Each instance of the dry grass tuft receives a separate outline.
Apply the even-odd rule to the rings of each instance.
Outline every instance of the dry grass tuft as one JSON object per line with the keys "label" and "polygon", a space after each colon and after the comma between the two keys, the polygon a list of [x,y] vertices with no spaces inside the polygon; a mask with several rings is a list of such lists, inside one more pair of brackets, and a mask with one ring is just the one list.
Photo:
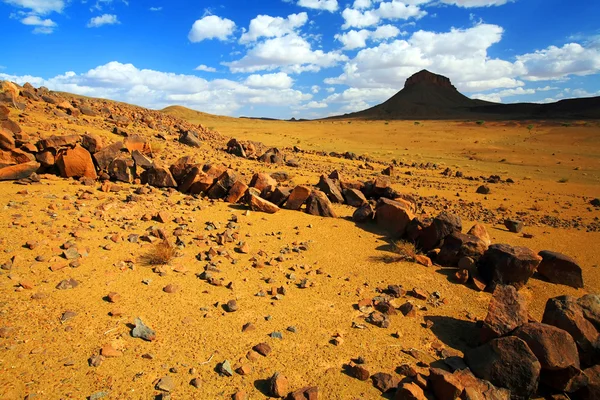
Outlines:
{"label": "dry grass tuft", "polygon": [[414,261],[417,254],[417,250],[414,244],[410,242],[404,241],[394,241],[393,244],[393,251],[399,255],[401,260]]}
{"label": "dry grass tuft", "polygon": [[144,260],[146,264],[153,265],[164,265],[169,263],[176,255],[176,248],[166,239],[165,239],[155,244],[153,248],[144,256]]}

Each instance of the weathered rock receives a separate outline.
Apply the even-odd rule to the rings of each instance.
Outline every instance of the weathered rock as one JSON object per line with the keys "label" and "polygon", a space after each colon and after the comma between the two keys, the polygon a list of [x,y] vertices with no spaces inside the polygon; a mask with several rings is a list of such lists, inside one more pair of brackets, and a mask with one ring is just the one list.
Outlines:
{"label": "weathered rock", "polygon": [[22,130],[18,123],[17,123],[9,118],[2,120],[0,120],[0,129],[3,129],[8,131],[14,134],[17,134],[22,132]]}
{"label": "weathered rock", "polygon": [[265,342],[257,344],[253,348],[253,350],[257,353],[265,357],[266,357],[270,354],[272,350],[269,344]]}
{"label": "weathered rock", "polygon": [[276,398],[280,398],[285,396],[289,391],[289,382],[287,378],[279,373],[280,372],[275,372],[273,376],[269,380],[270,395]]}
{"label": "weathered rock", "polygon": [[512,285],[519,289],[524,286],[535,271],[542,258],[526,247],[513,247],[507,244],[495,244],[490,246],[479,260],[478,265],[478,270],[481,276],[490,287],[494,288],[496,284],[507,284]]}
{"label": "weathered rock", "polygon": [[279,149],[275,148],[270,148],[272,149],[267,150],[263,155],[259,157],[259,161],[272,164],[280,164],[284,162],[284,161],[283,157]]}
{"label": "weathered rock", "polygon": [[417,239],[417,243],[423,251],[428,251],[437,247],[440,245],[441,241],[454,232],[462,232],[462,223],[459,216],[443,212],[435,218],[434,218],[431,224],[422,229],[418,238]]}
{"label": "weathered rock", "polygon": [[[191,168],[185,177],[181,181],[178,187],[178,190],[183,193],[191,192],[191,188],[196,184],[198,184],[196,188],[198,190],[194,193],[197,194],[207,191],[214,183],[214,179],[209,177],[197,166]],[[199,182],[202,182],[201,188],[200,186]]]}
{"label": "weathered rock", "polygon": [[93,179],[97,179],[96,171],[90,153],[85,149],[79,145],[74,146],[76,147],[59,150],[56,159],[56,164],[58,167],[62,177],[85,177]]}
{"label": "weathered rock", "polygon": [[227,312],[234,312],[238,310],[239,308],[237,304],[236,300],[230,300],[226,303],[225,308]]}
{"label": "weathered rock", "polygon": [[98,135],[94,134],[86,134],[82,136],[82,146],[92,154],[93,154],[101,150],[104,146],[102,138]]}
{"label": "weathered rock", "polygon": [[414,217],[412,212],[407,205],[403,202],[392,200],[386,198],[382,198],[378,200],[375,212],[375,216],[378,226],[388,231],[395,237],[399,237],[403,236],[409,223]]}
{"label": "weathered rock", "polygon": [[582,269],[574,259],[563,254],[556,252],[545,250],[537,254],[543,258],[537,269],[540,274],[551,282],[554,283],[567,285],[576,288],[583,288],[583,284]]}
{"label": "weathered rock", "polygon": [[181,134],[179,139],[180,143],[193,147],[201,147],[202,143],[202,142],[199,137],[195,132],[191,131],[186,131]]}
{"label": "weathered rock", "polygon": [[146,181],[148,185],[156,187],[176,187],[177,185],[175,180],[171,174],[169,170],[163,167],[154,166],[154,167],[147,169],[142,175],[142,181]]}
{"label": "weathered rock", "polygon": [[82,138],[78,135],[64,135],[62,136],[51,136],[47,138],[40,140],[37,145],[40,151],[42,151],[50,149],[54,149],[58,150],[62,147],[72,147],[76,145]]}
{"label": "weathered rock", "polygon": [[276,205],[280,207],[282,207],[284,203],[288,200],[289,196],[290,196],[291,190],[290,188],[282,187],[277,187],[268,199],[271,202]]}
{"label": "weathered rock", "polygon": [[592,323],[585,318],[583,310],[574,297],[570,296],[559,296],[548,300],[543,314],[542,323],[552,325],[561,329],[569,333],[575,341],[579,350],[580,363],[584,366],[590,366],[600,362],[600,335]]}
{"label": "weathered rock", "polygon": [[[34,155],[24,151],[20,149],[13,149],[8,151],[0,150],[0,168],[18,164],[21,164],[29,162],[36,161],[36,157]],[[53,164],[55,159],[52,159]]]}
{"label": "weathered rock", "polygon": [[523,299],[514,286],[506,285],[497,285],[495,289],[488,309],[488,313],[483,323],[481,331],[481,339],[483,343],[488,341],[508,334],[528,321],[528,313]]}
{"label": "weathered rock", "polygon": [[134,151],[138,151],[144,154],[151,154],[152,152],[150,147],[145,137],[138,135],[129,135],[123,142],[125,147],[130,154]]}
{"label": "weathered rock", "polygon": [[428,400],[422,388],[417,385],[418,384],[412,383],[407,383],[405,382],[400,385],[397,390],[394,396],[394,400]]}
{"label": "weathered rock", "polygon": [[485,185],[482,185],[477,188],[476,193],[481,194],[488,195],[491,191],[489,187]]}
{"label": "weathered rock", "polygon": [[397,377],[392,375],[388,373],[379,372],[374,374],[370,377],[373,383],[374,388],[375,387],[383,393],[385,393],[389,391],[396,390],[400,382],[400,381]]}
{"label": "weathered rock", "polygon": [[131,154],[134,161],[137,167],[139,167],[143,169],[149,169],[153,167],[154,165],[153,161],[151,160],[143,154],[138,150],[134,150]]}
{"label": "weathered rock", "polygon": [[587,385],[586,385],[575,393],[575,399],[588,400],[595,400],[600,399],[600,365],[597,365],[584,370],[583,372],[587,379]]}
{"label": "weathered rock", "polygon": [[463,391],[464,387],[460,381],[451,373],[438,368],[430,368],[429,385],[436,399],[441,400],[453,400],[458,398]]}
{"label": "weathered rock", "polygon": [[472,372],[478,377],[489,381],[494,385],[509,389],[513,398],[519,398],[526,399],[532,396],[537,390],[541,368],[540,363],[524,341],[514,336],[510,336],[493,340],[479,347],[466,351],[465,359]]}
{"label": "weathered rock", "polygon": [[583,296],[577,300],[578,305],[582,308],[585,318],[589,320],[596,328],[596,329],[600,331],[600,295],[596,294],[588,294]]}
{"label": "weathered rock", "polygon": [[229,190],[238,179],[238,175],[232,170],[227,170],[222,174],[208,191],[207,193],[208,197],[212,199],[216,199],[225,197]]}
{"label": "weathered rock", "polygon": [[10,150],[15,148],[15,144],[14,135],[10,132],[1,128],[0,129],[0,149],[9,150]]}
{"label": "weathered rock", "polygon": [[321,175],[320,180],[317,186],[321,191],[325,193],[331,202],[336,203],[344,203],[344,198],[342,194],[338,185],[331,179],[324,175]]}
{"label": "weathered rock", "polygon": [[248,186],[244,183],[243,182],[238,180],[232,186],[229,190],[229,192],[226,198],[226,201],[230,203],[236,203],[242,199],[246,193]]}
{"label": "weathered rock", "polygon": [[445,238],[439,254],[437,255],[436,262],[441,265],[448,266],[456,266],[462,257],[469,257],[474,260],[478,260],[483,254],[487,250],[488,246],[480,239],[476,236],[465,234],[458,232],[454,232]]}
{"label": "weathered rock", "polygon": [[355,364],[351,364],[353,365],[349,365],[347,371],[350,376],[362,381],[366,381],[370,378],[370,373],[366,368],[361,365]]}
{"label": "weathered rock", "polygon": [[181,184],[184,178],[190,173],[193,168],[197,167],[197,164],[193,155],[190,155],[181,157],[174,162],[169,168],[169,170],[177,183]]}
{"label": "weathered rock", "polygon": [[15,180],[24,179],[29,177],[40,168],[40,164],[36,162],[31,161],[31,162],[8,166],[0,169],[0,181],[9,180]]}
{"label": "weathered rock", "polygon": [[286,399],[289,400],[318,400],[318,387],[313,386],[311,387],[305,387],[290,393]]}
{"label": "weathered rock", "polygon": [[248,193],[248,204],[253,211],[259,211],[271,214],[275,213],[281,209],[274,204],[260,197],[255,194]]}
{"label": "weathered rock", "polygon": [[367,200],[361,191],[357,189],[350,188],[343,190],[343,194],[346,204],[355,207],[359,207],[367,203]]}
{"label": "weathered rock", "polygon": [[135,326],[132,331],[132,336],[136,338],[140,338],[148,341],[152,341],[156,339],[156,332],[144,324],[142,320],[139,317],[135,319]]}
{"label": "weathered rock", "polygon": [[489,382],[485,380],[478,379],[465,365],[464,369],[454,371],[453,376],[464,388],[464,390],[460,398],[464,400],[508,400],[511,398],[511,394],[509,390],[502,388],[497,388]]}
{"label": "weathered rock", "polygon": [[298,185],[293,189],[288,198],[284,206],[284,208],[292,210],[298,210],[305,202],[311,194],[311,190],[308,186]]}
{"label": "weathered rock", "polygon": [[367,203],[366,203],[361,206],[355,210],[352,217],[353,221],[359,223],[370,221],[372,220],[375,212],[371,204]]}
{"label": "weathered rock", "polygon": [[331,204],[324,192],[318,191],[312,191],[306,202],[306,213],[319,216],[326,217],[337,218],[337,215],[333,209]]}
{"label": "weathered rock", "polygon": [[126,150],[124,143],[119,141],[104,147],[100,150],[93,154],[93,157],[99,170],[107,170],[113,160],[120,156],[122,151]]}
{"label": "weathered rock", "polygon": [[265,190],[272,191],[277,185],[277,181],[271,177],[271,175],[264,173],[255,173],[252,178],[249,186],[258,189],[262,194]]}
{"label": "weathered rock", "polygon": [[468,233],[467,234],[475,236],[482,240],[486,245],[487,246],[491,245],[491,240],[487,230],[484,225],[477,223],[468,231]]}
{"label": "weathered rock", "polygon": [[505,227],[511,232],[516,233],[520,233],[523,229],[524,225],[523,222],[517,220],[507,219],[504,222]]}

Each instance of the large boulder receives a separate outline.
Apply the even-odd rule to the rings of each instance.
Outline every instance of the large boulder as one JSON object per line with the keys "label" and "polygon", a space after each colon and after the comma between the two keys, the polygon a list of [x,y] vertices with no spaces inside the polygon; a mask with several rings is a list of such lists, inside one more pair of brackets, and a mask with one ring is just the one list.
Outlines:
{"label": "large boulder", "polygon": [[222,174],[208,191],[207,194],[209,198],[214,199],[224,198],[227,194],[229,190],[234,184],[238,180],[238,176],[236,172],[232,170],[227,170]]}
{"label": "large boulder", "polygon": [[380,198],[377,203],[375,212],[375,216],[378,226],[388,231],[395,237],[399,237],[403,236],[409,223],[415,217],[407,202],[392,200],[385,198]]}
{"label": "large boulder", "polygon": [[474,260],[478,260],[488,248],[487,244],[479,238],[473,235],[465,234],[458,232],[454,232],[445,238],[442,246],[436,260],[438,264],[446,266],[456,266],[462,257],[469,257]]}
{"label": "large boulder", "polygon": [[14,133],[10,132],[7,130],[0,128],[0,149],[9,150],[13,149],[15,148],[15,144]]}
{"label": "large boulder", "polygon": [[20,164],[32,161],[36,161],[36,157],[32,154],[18,149],[13,149],[8,151],[0,150],[0,168],[17,164]]}
{"label": "large boulder", "polygon": [[331,179],[324,175],[321,175],[320,180],[318,184],[318,188],[325,193],[331,202],[336,203],[344,203],[344,198],[342,194],[339,186]]}
{"label": "large boulder", "polygon": [[265,191],[272,192],[277,185],[277,181],[268,174],[266,173],[255,173],[252,178],[249,186],[255,188],[261,192]]}
{"label": "large boulder", "polygon": [[491,240],[488,232],[484,225],[483,225],[479,223],[475,223],[471,228],[467,233],[467,234],[475,236],[482,240],[487,246],[491,245]]}
{"label": "large boulder", "polygon": [[367,200],[361,191],[357,189],[351,188],[343,189],[343,196],[345,200],[346,204],[347,204],[353,207],[359,207],[367,203]]}
{"label": "large boulder", "polygon": [[271,214],[275,213],[281,209],[274,204],[252,193],[247,194],[248,204],[253,211],[259,211]]}
{"label": "large boulder", "polygon": [[302,185],[297,185],[291,192],[284,206],[284,208],[292,210],[298,210],[306,201],[311,194],[311,190],[309,187]]}
{"label": "large boulder", "polygon": [[61,176],[66,178],[71,177],[85,177],[93,179],[97,178],[95,167],[90,154],[86,149],[77,144],[75,147],[60,150],[57,155],[56,160],[56,165],[58,166]]}
{"label": "large boulder", "polygon": [[462,222],[459,216],[443,212],[435,218],[434,218],[431,224],[423,228],[420,233],[417,242],[418,246],[424,251],[428,251],[438,247],[445,238],[453,233],[462,231]]}
{"label": "large boulder", "polygon": [[360,223],[371,221],[374,217],[375,211],[373,207],[370,203],[366,203],[356,209],[352,216],[352,220],[355,222]]}
{"label": "large boulder", "polygon": [[536,254],[531,249],[524,247],[514,247],[507,244],[495,244],[490,246],[479,260],[478,265],[478,271],[488,285],[492,289],[498,284],[505,284],[512,285],[519,289],[526,284],[535,271],[542,258]]}
{"label": "large boulder", "polygon": [[546,250],[538,253],[538,255],[543,258],[537,269],[538,273],[551,282],[554,283],[567,285],[576,288],[583,288],[583,284],[582,269],[574,259],[561,253]]}
{"label": "large boulder", "polygon": [[236,203],[245,195],[247,190],[248,190],[248,186],[244,183],[243,182],[238,180],[232,186],[229,190],[228,194],[226,198],[226,201],[230,203]]}
{"label": "large boulder", "polygon": [[592,323],[585,316],[582,308],[575,297],[565,295],[549,299],[546,304],[545,310],[542,319],[542,323],[549,324],[564,330],[572,336],[576,343],[579,350],[580,361],[583,366],[590,366],[600,362],[600,335]]}
{"label": "large boulder", "polygon": [[195,166],[197,168],[197,164],[193,155],[188,155],[178,158],[169,168],[170,171],[174,179],[180,184],[181,184],[183,180]]}
{"label": "large boulder", "polygon": [[306,202],[306,211],[308,214],[326,217],[338,218],[336,212],[332,209],[332,205],[325,193],[320,191],[312,191],[308,198]]}
{"label": "large boulder", "polygon": [[488,313],[483,323],[481,331],[481,339],[483,343],[488,342],[489,340],[504,336],[511,332],[528,321],[528,314],[524,300],[515,287],[508,285],[497,285],[494,292],[488,308]]}
{"label": "large boulder", "polygon": [[123,142],[119,141],[104,147],[92,155],[100,171],[107,170],[112,162],[118,157],[120,156],[122,152],[126,150]]}
{"label": "large boulder", "polygon": [[126,155],[122,155],[112,161],[108,168],[108,172],[111,177],[116,180],[128,183],[132,183],[136,176],[136,168],[134,160],[130,157]]}
{"label": "large boulder", "polygon": [[43,151],[49,149],[54,149],[58,150],[62,147],[74,147],[82,138],[78,135],[72,134],[74,135],[51,136],[47,138],[40,140],[37,144],[38,150]]}
{"label": "large boulder", "polygon": [[488,381],[497,386],[509,389],[513,398],[520,399],[528,399],[536,393],[539,381],[541,367],[539,362],[524,340],[512,336],[492,340],[476,348],[469,350],[465,353],[465,360],[472,372],[478,377]]}
{"label": "large boulder", "polygon": [[557,390],[572,392],[580,388],[585,382],[585,378],[580,369],[580,365],[576,343],[568,332],[553,326],[541,323],[534,322],[521,325],[514,333],[514,335],[525,341],[540,363],[542,371],[541,374],[541,381],[545,384]]}
{"label": "large boulder", "polygon": [[82,146],[92,154],[93,154],[102,149],[104,144],[103,139],[98,135],[89,133],[82,136]]}
{"label": "large boulder", "polygon": [[581,307],[585,317],[587,319],[600,331],[600,295],[596,294],[586,294],[577,300],[578,305]]}
{"label": "large boulder", "polygon": [[600,399],[600,365],[597,365],[584,370],[583,372],[587,379],[587,385],[575,393],[575,397],[574,398],[582,400],[595,400]]}
{"label": "large boulder", "polygon": [[0,169],[0,181],[9,180],[15,180],[24,179],[29,177],[40,168],[40,164],[31,160],[30,162],[14,165],[8,166]]}
{"label": "large boulder", "polygon": [[272,148],[268,150],[263,154],[263,155],[259,157],[259,161],[271,164],[282,164],[284,161],[283,157],[280,150],[276,148]]}
{"label": "large boulder", "polygon": [[148,169],[142,173],[142,181],[145,182],[151,186],[158,187],[176,187],[177,184],[169,170],[167,168],[156,166]]}

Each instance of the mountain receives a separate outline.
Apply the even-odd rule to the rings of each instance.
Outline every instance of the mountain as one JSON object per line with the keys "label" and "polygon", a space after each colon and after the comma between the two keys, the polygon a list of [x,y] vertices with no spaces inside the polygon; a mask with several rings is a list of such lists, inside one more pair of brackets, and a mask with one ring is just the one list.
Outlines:
{"label": "mountain", "polygon": [[509,119],[596,119],[600,118],[600,97],[562,100],[558,102],[546,104],[526,103],[503,104],[484,101],[470,98],[460,93],[452,84],[449,78],[423,70],[407,78],[403,89],[395,95],[383,103],[365,110],[331,118],[351,118],[381,120],[398,119],[494,119],[498,120]]}

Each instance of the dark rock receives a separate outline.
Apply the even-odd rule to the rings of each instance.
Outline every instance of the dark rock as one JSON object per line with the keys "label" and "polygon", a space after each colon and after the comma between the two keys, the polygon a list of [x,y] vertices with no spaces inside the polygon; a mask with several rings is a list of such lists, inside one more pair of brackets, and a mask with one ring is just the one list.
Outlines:
{"label": "dark rock", "polygon": [[461,382],[451,373],[438,368],[430,368],[429,385],[437,400],[453,400],[458,398],[463,391],[464,388]]}
{"label": "dark rock", "polygon": [[353,221],[359,223],[370,221],[373,219],[374,214],[374,210],[371,204],[367,203],[366,203],[361,206],[355,210],[352,217]]}
{"label": "dark rock", "polygon": [[180,143],[193,147],[201,147],[202,143],[200,139],[196,133],[192,131],[186,131],[181,134],[179,139]]}
{"label": "dark rock", "polygon": [[99,170],[107,170],[113,160],[120,156],[122,151],[127,150],[122,141],[119,141],[105,147],[93,154],[93,157]]}
{"label": "dark rock", "polygon": [[524,286],[535,271],[542,258],[526,247],[515,247],[505,244],[495,244],[490,246],[479,260],[478,265],[478,270],[481,276],[490,287],[494,288],[496,284],[507,284],[512,285],[519,289]]}
{"label": "dark rock", "polygon": [[222,174],[208,191],[207,194],[209,198],[213,199],[217,199],[225,197],[229,190],[238,179],[238,175],[232,170],[227,170]]}
{"label": "dark rock", "polygon": [[524,300],[515,287],[508,285],[497,285],[495,289],[488,309],[488,313],[483,323],[481,334],[481,340],[484,343],[492,339],[507,335],[514,330],[528,321],[528,314]]}
{"label": "dark rock", "polygon": [[395,237],[399,237],[403,236],[409,223],[414,217],[413,213],[408,202],[401,200],[397,201],[384,198],[378,200],[375,212],[375,216],[378,226],[390,232]]}
{"label": "dark rock", "polygon": [[337,218],[337,215],[333,209],[331,204],[324,192],[318,191],[312,191],[306,202],[306,211],[308,214],[320,216],[324,217],[328,217]]}
{"label": "dark rock", "polygon": [[136,176],[135,162],[131,157],[127,156],[120,156],[112,161],[108,168],[108,172],[111,177],[112,178],[119,181],[128,183],[132,183]]}
{"label": "dark rock", "polygon": [[311,190],[308,186],[299,185],[294,188],[290,194],[284,206],[284,208],[292,210],[298,210],[305,202],[311,194]]}
{"label": "dark rock", "polygon": [[516,233],[520,233],[523,229],[524,225],[523,222],[517,220],[507,219],[504,222],[505,227],[511,232]]}
{"label": "dark rock", "polygon": [[485,185],[482,185],[477,188],[476,193],[481,194],[488,195],[491,191],[489,187]]}
{"label": "dark rock", "polygon": [[145,181],[148,185],[156,187],[176,187],[177,185],[175,180],[169,170],[163,167],[154,166],[154,167],[147,169],[142,175],[142,181]]}
{"label": "dark rock", "polygon": [[435,218],[434,218],[431,224],[423,228],[418,238],[417,243],[423,251],[428,251],[432,249],[437,248],[446,237],[455,232],[462,232],[462,223],[459,216],[443,212]]}
{"label": "dark rock", "polygon": [[582,269],[574,259],[560,253],[546,250],[537,254],[543,258],[537,269],[540,274],[551,282],[554,283],[567,285],[576,288],[584,288],[583,284]]}
{"label": "dark rock", "polygon": [[138,150],[134,150],[132,153],[132,157],[137,167],[139,167],[143,169],[149,169],[153,167],[153,161],[151,160]]}
{"label": "dark rock", "polygon": [[361,365],[350,365],[347,370],[347,371],[350,376],[362,381],[366,381],[370,378],[370,373],[366,368]]}
{"label": "dark rock", "polygon": [[469,257],[474,260],[478,260],[484,253],[488,247],[482,240],[475,236],[461,233],[459,232],[455,232],[445,238],[442,246],[436,260],[438,264],[446,266],[456,266],[461,258],[465,257]]}
{"label": "dark rock", "polygon": [[344,203],[344,198],[342,194],[339,186],[331,179],[324,175],[321,175],[320,180],[317,186],[321,191],[325,193],[331,202],[336,203]]}
{"label": "dark rock", "polygon": [[578,299],[577,301],[579,305],[582,309],[585,317],[587,319],[600,331],[600,295],[594,294],[587,294]]}
{"label": "dark rock", "polygon": [[392,390],[396,390],[400,382],[400,381],[397,377],[392,375],[388,373],[379,372],[372,375],[371,378],[374,387],[381,391],[383,393],[385,393]]}
{"label": "dark rock", "polygon": [[367,204],[367,200],[360,190],[351,188],[343,190],[343,194],[346,204],[355,207],[359,207],[365,204]]}

